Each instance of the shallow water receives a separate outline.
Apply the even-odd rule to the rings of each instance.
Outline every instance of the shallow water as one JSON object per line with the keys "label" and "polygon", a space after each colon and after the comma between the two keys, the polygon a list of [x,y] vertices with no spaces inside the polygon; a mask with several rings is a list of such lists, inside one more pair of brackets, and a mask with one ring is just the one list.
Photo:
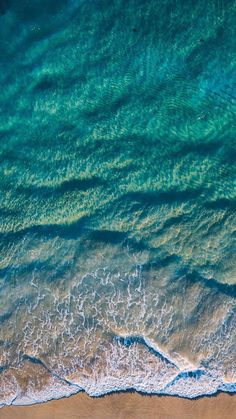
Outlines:
{"label": "shallow water", "polygon": [[30,404],[75,393],[83,389],[91,395],[98,395],[115,390],[133,388],[140,391],[189,397],[236,389],[235,297],[236,293],[235,234],[236,181],[235,165],[236,99],[236,1],[202,1],[111,1],[25,1],[7,0],[0,3],[0,77],[1,83],[0,106],[0,323],[0,382],[1,404]]}

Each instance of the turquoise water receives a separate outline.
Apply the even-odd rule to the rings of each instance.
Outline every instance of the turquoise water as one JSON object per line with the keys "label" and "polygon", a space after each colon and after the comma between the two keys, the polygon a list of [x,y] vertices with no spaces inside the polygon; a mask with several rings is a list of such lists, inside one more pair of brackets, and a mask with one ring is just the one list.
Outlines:
{"label": "turquoise water", "polygon": [[132,388],[149,393],[174,394],[190,398],[219,391],[236,391],[235,319],[236,275],[235,251],[236,135],[236,1],[210,1],[104,1],[5,0],[0,2],[0,136],[0,334],[0,404],[28,404],[57,398],[84,390],[91,395]]}

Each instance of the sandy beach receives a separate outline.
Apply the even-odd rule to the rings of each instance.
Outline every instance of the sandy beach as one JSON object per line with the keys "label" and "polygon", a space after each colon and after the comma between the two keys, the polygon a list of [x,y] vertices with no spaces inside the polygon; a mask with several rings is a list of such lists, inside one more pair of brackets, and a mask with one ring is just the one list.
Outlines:
{"label": "sandy beach", "polygon": [[74,419],[76,418],[81,419],[144,419],[186,419],[184,418],[193,419],[232,419],[236,417],[236,399],[235,395],[221,394],[211,397],[206,397],[195,400],[182,399],[177,397],[155,396],[141,395],[137,393],[122,393],[109,395],[99,398],[92,398],[84,393],[75,396],[45,403],[46,404],[27,406],[12,406],[6,407],[0,410],[0,419]]}

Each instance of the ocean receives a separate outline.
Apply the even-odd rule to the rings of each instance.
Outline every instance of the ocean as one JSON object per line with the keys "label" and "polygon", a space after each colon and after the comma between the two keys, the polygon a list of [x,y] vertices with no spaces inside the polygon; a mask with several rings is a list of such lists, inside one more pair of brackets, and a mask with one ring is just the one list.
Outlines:
{"label": "ocean", "polygon": [[174,0],[0,0],[0,7],[0,301],[0,406],[38,403],[84,391],[95,397],[111,392],[132,389],[142,392],[193,398],[222,391],[236,392],[236,260],[236,164],[236,1]]}

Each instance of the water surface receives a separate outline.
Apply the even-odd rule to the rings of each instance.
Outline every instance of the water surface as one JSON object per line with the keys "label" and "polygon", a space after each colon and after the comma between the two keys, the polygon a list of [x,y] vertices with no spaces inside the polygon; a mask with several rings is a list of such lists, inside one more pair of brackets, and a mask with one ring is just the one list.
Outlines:
{"label": "water surface", "polygon": [[220,390],[231,392],[236,390],[235,298],[236,294],[235,235],[236,179],[235,167],[236,99],[236,1],[170,0],[150,1],[60,0],[6,1],[0,3],[0,136],[0,334],[0,382],[1,404],[28,404],[57,398],[84,390],[91,395],[100,395],[112,391],[131,388],[149,393],[172,394],[191,398]]}

